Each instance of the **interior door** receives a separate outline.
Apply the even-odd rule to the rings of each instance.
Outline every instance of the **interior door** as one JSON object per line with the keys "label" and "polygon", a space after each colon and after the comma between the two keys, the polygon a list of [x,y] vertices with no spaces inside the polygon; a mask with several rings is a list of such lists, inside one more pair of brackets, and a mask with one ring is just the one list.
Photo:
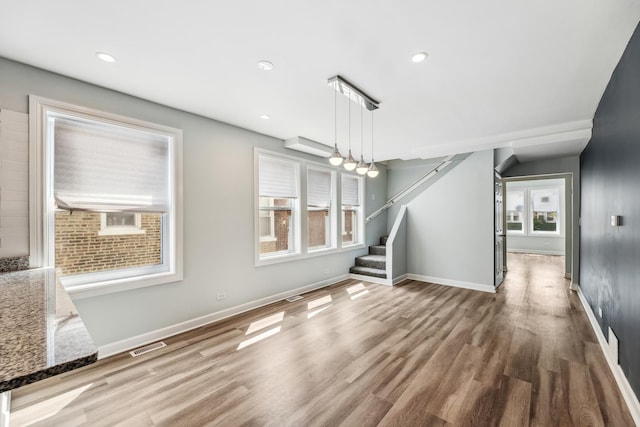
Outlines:
{"label": "interior door", "polygon": [[495,287],[499,286],[504,281],[505,261],[505,235],[503,227],[503,183],[500,175],[496,173],[494,182],[495,192],[495,237],[494,241],[495,245],[494,266],[495,274]]}

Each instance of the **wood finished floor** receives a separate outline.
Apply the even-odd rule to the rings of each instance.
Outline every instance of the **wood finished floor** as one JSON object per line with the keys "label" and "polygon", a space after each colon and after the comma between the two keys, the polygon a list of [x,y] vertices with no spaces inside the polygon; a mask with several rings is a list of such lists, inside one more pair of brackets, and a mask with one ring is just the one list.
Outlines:
{"label": "wood finished floor", "polygon": [[562,277],[563,257],[510,254],[507,279],[496,295],[411,281],[392,288],[351,280],[305,295],[305,299],[292,303],[281,302],[165,340],[168,347],[137,358],[119,354],[89,367],[13,391],[12,425],[71,426],[75,425],[186,426],[214,425],[229,426],[396,426],[494,425],[515,426],[593,425],[634,426],[578,299]]}

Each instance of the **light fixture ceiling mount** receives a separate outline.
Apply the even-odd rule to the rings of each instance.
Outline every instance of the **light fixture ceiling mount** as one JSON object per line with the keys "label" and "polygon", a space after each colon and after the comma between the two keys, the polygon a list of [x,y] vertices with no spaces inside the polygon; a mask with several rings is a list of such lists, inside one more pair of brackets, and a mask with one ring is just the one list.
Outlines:
{"label": "light fixture ceiling mount", "polygon": [[[364,127],[363,108],[371,112],[373,117],[373,111],[379,108],[379,102],[368,95],[363,91],[339,75],[337,75],[328,79],[328,85],[334,89],[334,111],[335,115],[334,122],[335,137],[334,144],[334,150],[329,160],[332,165],[337,166],[342,164],[345,169],[349,171],[355,170],[360,175],[367,175],[372,178],[377,176],[378,172],[373,159],[373,132],[371,136],[372,142],[372,155],[371,163],[367,164],[364,160]],[[336,95],[338,92],[348,98],[349,102],[348,115],[349,133],[348,131],[349,149],[347,158],[343,159],[339,151],[337,141],[337,112]],[[351,150],[351,100],[360,106],[360,132],[361,142],[360,161],[358,162],[354,159]]]}
{"label": "light fixture ceiling mount", "polygon": [[371,97],[354,85],[339,75],[337,75],[328,79],[328,85],[334,88],[338,92],[355,102],[362,107],[367,108],[367,110],[372,111],[379,108],[379,102]]}

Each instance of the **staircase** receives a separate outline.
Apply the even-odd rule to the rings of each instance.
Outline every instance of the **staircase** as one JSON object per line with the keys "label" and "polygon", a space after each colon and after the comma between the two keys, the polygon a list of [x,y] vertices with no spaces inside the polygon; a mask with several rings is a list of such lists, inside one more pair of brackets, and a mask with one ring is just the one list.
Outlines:
{"label": "staircase", "polygon": [[349,273],[386,279],[387,278],[386,267],[386,243],[389,236],[380,237],[380,244],[378,245],[369,246],[369,254],[355,258],[355,266],[350,268]]}

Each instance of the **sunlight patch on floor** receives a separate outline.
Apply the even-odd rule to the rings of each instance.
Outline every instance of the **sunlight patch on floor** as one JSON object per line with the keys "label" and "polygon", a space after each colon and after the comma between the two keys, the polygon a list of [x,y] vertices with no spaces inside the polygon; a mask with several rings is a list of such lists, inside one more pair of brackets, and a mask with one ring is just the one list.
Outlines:
{"label": "sunlight patch on floor", "polygon": [[355,293],[362,291],[366,289],[362,282],[347,288],[346,291],[347,291],[349,295],[353,295]]}
{"label": "sunlight patch on floor", "polygon": [[312,311],[307,314],[307,318],[309,319],[324,311],[332,306],[332,304],[330,304],[313,311]]}
{"label": "sunlight patch on floor", "polygon": [[312,310],[316,308],[332,302],[333,301],[331,295],[326,295],[326,296],[312,300],[307,304],[307,308],[308,310]]}
{"label": "sunlight patch on floor", "polygon": [[241,342],[238,346],[236,350],[240,350],[253,344],[263,340],[280,332],[281,330],[281,326],[277,326],[277,327],[266,331],[260,334]]}
{"label": "sunlight patch on floor", "polygon": [[265,317],[251,323],[245,335],[249,335],[267,327],[283,321],[284,315],[284,311]]}
{"label": "sunlight patch on floor", "polygon": [[[10,415],[10,426],[28,426],[50,418],[57,414],[93,385],[93,383],[90,383],[38,403],[23,409],[12,411]],[[33,414],[39,414],[34,418]],[[28,409],[28,414],[24,412]]]}

